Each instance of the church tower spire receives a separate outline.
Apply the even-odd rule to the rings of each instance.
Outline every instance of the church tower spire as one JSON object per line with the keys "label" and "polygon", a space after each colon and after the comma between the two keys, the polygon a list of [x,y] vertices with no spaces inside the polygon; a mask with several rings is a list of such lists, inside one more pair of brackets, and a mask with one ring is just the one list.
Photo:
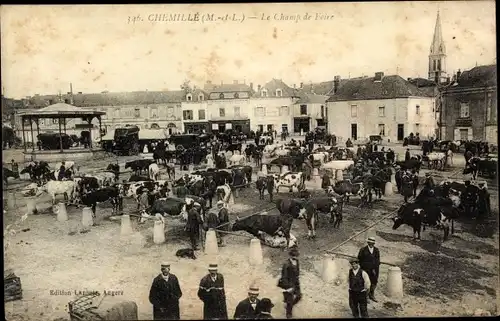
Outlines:
{"label": "church tower spire", "polygon": [[433,38],[430,48],[429,59],[429,66],[428,79],[439,83],[446,80],[446,50],[442,34],[440,15],[438,9],[437,15]]}

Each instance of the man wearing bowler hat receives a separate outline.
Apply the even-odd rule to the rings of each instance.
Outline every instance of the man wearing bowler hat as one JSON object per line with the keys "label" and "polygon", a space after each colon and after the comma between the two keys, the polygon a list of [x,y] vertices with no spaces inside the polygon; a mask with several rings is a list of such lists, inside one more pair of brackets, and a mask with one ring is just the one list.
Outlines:
{"label": "man wearing bowler hat", "polygon": [[283,289],[284,301],[286,305],[286,318],[288,319],[292,318],[292,314],[293,306],[300,301],[302,296],[301,293],[299,277],[300,271],[298,258],[299,254],[297,247],[293,247],[289,252],[289,259],[283,264],[281,276],[277,286]]}
{"label": "man wearing bowler hat", "polygon": [[359,261],[356,257],[350,260],[351,265],[351,269],[349,271],[348,286],[349,284],[349,305],[351,309],[352,313],[355,318],[359,318],[360,315],[363,318],[368,318],[367,305],[367,291],[370,286],[370,280],[368,274],[360,268]]}
{"label": "man wearing bowler hat", "polygon": [[161,263],[161,272],[153,281],[149,295],[149,300],[153,307],[153,320],[180,320],[179,301],[182,295],[182,294],[177,277],[170,273],[170,263]]}
{"label": "man wearing bowler hat", "polygon": [[371,285],[369,292],[369,297],[372,301],[377,302],[375,298],[374,294],[378,281],[380,261],[380,256],[379,249],[375,245],[375,237],[368,237],[367,242],[367,246],[361,248],[358,254],[359,264],[362,270],[366,272],[369,276]]}
{"label": "man wearing bowler hat", "polygon": [[255,286],[250,286],[248,293],[248,297],[240,302],[237,306],[234,315],[234,319],[254,319],[257,315],[257,307],[260,301],[258,298],[259,294],[259,288]]}
{"label": "man wearing bowler hat", "polygon": [[223,275],[217,272],[217,264],[210,264],[208,268],[209,274],[202,278],[199,285],[198,296],[204,303],[203,316],[203,320],[211,320],[228,319],[225,291],[224,288],[224,280]]}
{"label": "man wearing bowler hat", "polygon": [[272,314],[271,316],[271,311],[274,306],[274,305],[271,300],[267,298],[263,298],[257,305],[257,309],[258,313],[256,317],[256,319],[273,319]]}

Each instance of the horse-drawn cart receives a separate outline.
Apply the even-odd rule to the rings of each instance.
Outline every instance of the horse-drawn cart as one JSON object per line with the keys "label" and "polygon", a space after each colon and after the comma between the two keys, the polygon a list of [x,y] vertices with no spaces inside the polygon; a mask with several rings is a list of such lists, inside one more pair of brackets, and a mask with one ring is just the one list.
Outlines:
{"label": "horse-drawn cart", "polygon": [[97,292],[92,292],[87,294],[86,294],[79,297],[75,300],[68,303],[69,312],[71,321],[84,321],[107,320],[138,320],[137,305],[134,301],[119,301],[117,297],[104,295],[104,296]]}

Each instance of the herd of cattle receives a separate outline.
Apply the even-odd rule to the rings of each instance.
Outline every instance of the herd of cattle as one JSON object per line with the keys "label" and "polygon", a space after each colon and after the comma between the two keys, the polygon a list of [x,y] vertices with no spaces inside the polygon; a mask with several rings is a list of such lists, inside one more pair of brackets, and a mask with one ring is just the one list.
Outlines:
{"label": "herd of cattle", "polygon": [[[70,204],[91,207],[95,216],[97,204],[110,201],[113,206],[113,215],[123,211],[123,198],[131,198],[136,201],[141,221],[156,214],[178,217],[185,212],[185,205],[192,200],[203,218],[214,197],[227,203],[232,194],[251,187],[254,168],[248,164],[254,161],[258,168],[264,163],[266,171],[258,171],[255,185],[262,200],[267,190],[271,202],[275,204],[280,214],[253,215],[242,219],[237,219],[232,226],[233,231],[242,230],[259,237],[262,232],[272,235],[284,235],[289,243],[293,219],[305,220],[309,237],[315,238],[318,213],[327,213],[334,228],[338,228],[342,220],[343,206],[349,204],[349,197],[360,197],[362,207],[371,204],[373,192],[379,199],[384,196],[386,183],[391,182],[394,168],[419,172],[423,161],[427,160],[430,166],[435,159],[428,153],[425,159],[417,155],[397,162],[393,151],[374,151],[370,146],[354,148],[328,147],[321,146],[313,150],[300,142],[291,141],[287,144],[247,145],[244,151],[241,146],[222,145],[216,149],[204,148],[202,160],[195,156],[197,167],[176,179],[175,164],[165,159],[163,152],[153,151],[154,159],[141,159],[127,162],[124,167],[133,171],[128,181],[120,180],[120,167],[118,163],[108,165],[105,170],[96,174],[83,174],[73,162],[58,163],[53,171],[46,162],[28,164],[20,173],[28,173],[35,183],[30,188],[37,197],[46,191],[51,197],[54,205],[57,195],[63,194]],[[423,189],[413,201],[402,205],[394,218],[394,230],[403,224],[411,225],[420,239],[421,227],[430,226],[444,229],[445,240],[449,233],[449,225],[455,220],[489,208],[489,197],[485,186],[466,185],[459,182],[444,182],[440,185]],[[307,190],[305,182],[311,180],[315,173],[315,168],[324,171],[322,186],[324,194],[318,195]],[[481,166],[481,159],[474,156],[468,160],[464,173],[476,173]],[[274,199],[273,195],[278,193],[283,186],[292,194]],[[160,165],[165,167],[169,180],[160,180]],[[280,173],[265,173],[273,166],[286,169]],[[330,171],[342,171],[347,179],[332,176]],[[147,205],[140,207],[143,194]]]}

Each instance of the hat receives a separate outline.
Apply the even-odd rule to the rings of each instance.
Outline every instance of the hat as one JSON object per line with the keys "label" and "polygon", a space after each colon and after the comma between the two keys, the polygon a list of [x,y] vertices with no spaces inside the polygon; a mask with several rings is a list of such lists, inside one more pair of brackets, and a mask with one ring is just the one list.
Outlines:
{"label": "hat", "polygon": [[259,288],[255,286],[251,286],[248,291],[249,294],[253,294],[258,295],[259,293]]}
{"label": "hat", "polygon": [[269,310],[273,307],[275,306],[269,298],[263,298],[259,303],[261,311],[270,312]]}
{"label": "hat", "polygon": [[215,204],[220,205],[224,205],[224,202],[221,200],[220,200]]}
{"label": "hat", "polygon": [[353,263],[359,263],[359,259],[357,258],[353,258],[348,261],[352,264]]}
{"label": "hat", "polygon": [[163,262],[162,264],[161,262],[161,267],[170,267],[170,263]]}
{"label": "hat", "polygon": [[218,269],[218,265],[216,264],[209,264],[208,268],[209,272],[211,270],[216,270]]}
{"label": "hat", "polygon": [[373,237],[368,237],[367,242],[370,243],[375,243],[375,238]]}
{"label": "hat", "polygon": [[292,247],[289,252],[289,255],[292,256],[299,256],[299,253],[297,248],[296,247]]}

